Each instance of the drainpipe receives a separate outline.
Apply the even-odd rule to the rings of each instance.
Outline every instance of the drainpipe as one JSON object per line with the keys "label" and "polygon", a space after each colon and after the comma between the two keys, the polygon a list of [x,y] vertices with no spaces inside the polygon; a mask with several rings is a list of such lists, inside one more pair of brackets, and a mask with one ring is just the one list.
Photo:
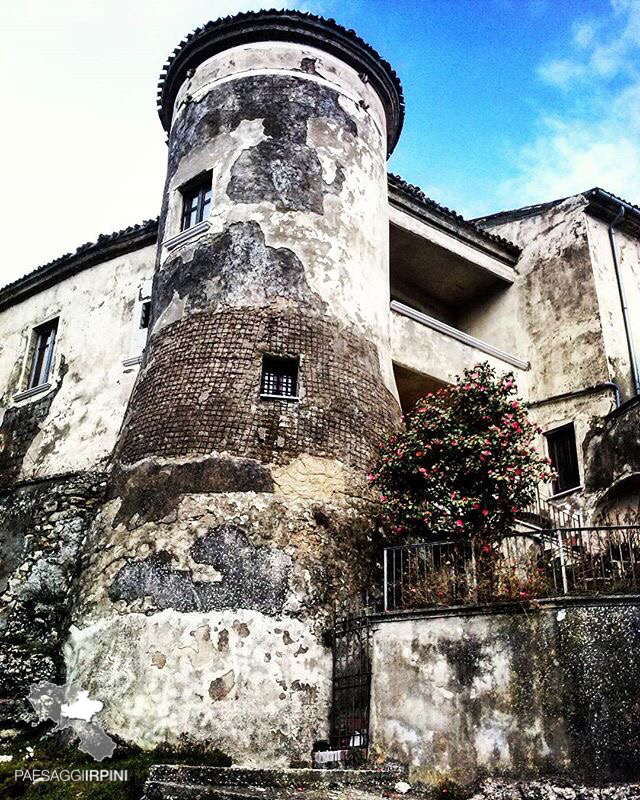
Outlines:
{"label": "drainpipe", "polygon": [[625,205],[616,199],[620,204],[618,213],[608,227],[608,231],[616,277],[622,310],[625,330],[630,360],[632,384],[635,395],[640,395],[640,381],[637,357],[633,340],[630,317],[620,267],[617,244],[615,236],[615,229],[623,219],[625,215]]}

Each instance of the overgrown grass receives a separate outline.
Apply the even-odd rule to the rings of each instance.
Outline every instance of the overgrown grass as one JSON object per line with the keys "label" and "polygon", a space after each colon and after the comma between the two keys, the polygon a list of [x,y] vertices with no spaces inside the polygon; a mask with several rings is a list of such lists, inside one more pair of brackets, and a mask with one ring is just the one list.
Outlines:
{"label": "overgrown grass", "polygon": [[[196,748],[180,750],[169,748],[160,748],[149,752],[135,751],[118,748],[113,757],[99,763],[74,747],[61,745],[58,737],[51,736],[33,740],[23,738],[14,740],[3,752],[14,754],[13,761],[0,764],[0,800],[105,800],[140,800],[150,766],[160,763],[179,763],[215,766],[230,766],[231,760],[221,751]],[[124,782],[75,782],[52,781],[32,783],[14,779],[15,770],[44,770],[75,770],[104,769],[127,770],[128,780]],[[29,759],[26,749],[28,745],[35,751]]]}

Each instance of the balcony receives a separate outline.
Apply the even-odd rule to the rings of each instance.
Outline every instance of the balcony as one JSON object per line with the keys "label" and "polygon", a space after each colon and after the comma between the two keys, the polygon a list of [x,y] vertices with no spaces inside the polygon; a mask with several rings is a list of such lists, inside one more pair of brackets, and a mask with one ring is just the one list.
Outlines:
{"label": "balcony", "polygon": [[513,369],[522,392],[527,389],[529,363],[522,358],[492,345],[449,324],[393,299],[391,303],[391,347],[397,386],[403,411],[409,411],[419,398],[443,385],[453,382],[456,375],[482,361],[487,361],[499,373]]}
{"label": "balcony", "polygon": [[639,594],[640,590],[640,526],[609,526],[541,530],[536,533],[513,533],[491,544],[453,539],[391,547],[384,550],[384,612],[453,606],[536,601],[542,599],[574,596]]}

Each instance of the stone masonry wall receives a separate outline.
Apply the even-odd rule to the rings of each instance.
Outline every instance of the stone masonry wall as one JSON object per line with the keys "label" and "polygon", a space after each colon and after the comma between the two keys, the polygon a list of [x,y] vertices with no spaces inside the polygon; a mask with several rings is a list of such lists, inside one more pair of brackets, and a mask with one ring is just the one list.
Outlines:
{"label": "stone masonry wall", "polygon": [[70,610],[75,594],[84,540],[89,526],[104,496],[106,481],[103,475],[97,474],[75,474],[17,486],[0,494],[0,721],[14,721],[24,717],[26,709],[22,701],[32,684],[40,680],[58,680],[65,675],[61,649],[68,632]]}
{"label": "stone masonry wall", "polygon": [[[394,401],[381,379],[376,347],[362,337],[336,326],[333,320],[314,317],[297,310],[245,309],[222,310],[215,314],[195,314],[162,330],[154,339],[152,356],[134,390],[119,456],[124,463],[132,463],[146,457],[174,458],[223,451],[269,463],[283,463],[302,453],[337,459],[355,469],[365,470],[373,457],[373,447],[399,420]],[[261,358],[263,353],[300,356],[298,401],[260,399]]]}

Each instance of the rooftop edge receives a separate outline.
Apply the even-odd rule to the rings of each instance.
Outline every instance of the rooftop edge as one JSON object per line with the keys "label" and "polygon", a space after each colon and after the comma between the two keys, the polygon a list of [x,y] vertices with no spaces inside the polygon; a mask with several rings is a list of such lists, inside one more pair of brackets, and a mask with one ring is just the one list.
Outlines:
{"label": "rooftop edge", "polygon": [[355,32],[342,26],[333,19],[328,19],[306,12],[273,9],[267,11],[247,12],[211,21],[197,28],[181,40],[163,66],[158,85],[158,114],[165,130],[169,131],[176,95],[188,72],[215,54],[242,44],[263,41],[288,41],[315,46],[343,60],[369,79],[383,102],[387,119],[387,152],[391,154],[399,138],[404,119],[404,96],[400,80],[390,64]]}

